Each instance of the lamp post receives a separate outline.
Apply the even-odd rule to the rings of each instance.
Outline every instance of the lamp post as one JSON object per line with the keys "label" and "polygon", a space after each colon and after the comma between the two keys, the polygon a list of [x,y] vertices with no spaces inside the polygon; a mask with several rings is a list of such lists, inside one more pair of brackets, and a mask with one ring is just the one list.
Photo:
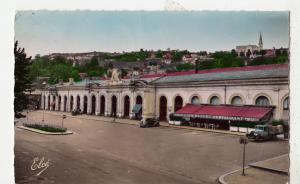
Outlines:
{"label": "lamp post", "polygon": [[43,104],[43,116],[42,123],[44,126],[44,114],[45,108],[45,104],[46,94],[45,96],[46,90],[46,81],[45,81],[42,83],[45,87],[44,86],[44,91]]}
{"label": "lamp post", "polygon": [[248,144],[248,140],[246,136],[242,137],[240,139],[240,144],[243,144],[243,166],[242,175],[245,176],[245,154],[246,144]]}
{"label": "lamp post", "polygon": [[63,123],[63,121],[66,117],[66,115],[62,115],[62,130],[64,128]]}

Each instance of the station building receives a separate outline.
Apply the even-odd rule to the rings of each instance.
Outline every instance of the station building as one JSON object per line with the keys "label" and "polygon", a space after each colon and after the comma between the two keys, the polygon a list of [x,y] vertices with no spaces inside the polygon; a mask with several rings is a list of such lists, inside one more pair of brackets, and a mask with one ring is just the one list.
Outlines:
{"label": "station building", "polygon": [[289,117],[289,64],[275,64],[271,65],[250,66],[231,68],[179,72],[150,75],[139,75],[135,72],[131,78],[120,78],[120,74],[117,69],[113,69],[111,78],[105,78],[101,80],[87,80],[79,82],[69,82],[48,86],[42,91],[41,108],[47,110],[69,112],[78,108],[84,113],[97,116],[113,116],[121,118],[139,119],[153,117],[157,118],[161,121],[168,121],[171,115],[188,117],[188,120],[198,117],[211,122],[226,122],[230,124],[230,121],[260,121],[263,119],[273,120],[271,119],[288,121]]}

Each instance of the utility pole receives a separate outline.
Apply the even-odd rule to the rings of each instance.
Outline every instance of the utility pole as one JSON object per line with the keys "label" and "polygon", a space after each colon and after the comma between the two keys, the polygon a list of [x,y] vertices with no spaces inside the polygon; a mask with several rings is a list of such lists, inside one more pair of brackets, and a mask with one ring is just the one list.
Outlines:
{"label": "utility pole", "polygon": [[239,142],[241,143],[239,144],[243,144],[243,166],[242,175],[245,176],[245,155],[246,157],[245,153],[246,149],[246,144],[248,144],[248,140],[246,136],[245,134],[245,136],[240,138]]}

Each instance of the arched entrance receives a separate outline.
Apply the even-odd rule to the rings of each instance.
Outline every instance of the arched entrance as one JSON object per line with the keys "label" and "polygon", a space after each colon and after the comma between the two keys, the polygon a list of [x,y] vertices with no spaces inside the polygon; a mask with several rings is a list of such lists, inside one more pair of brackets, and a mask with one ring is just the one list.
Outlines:
{"label": "arched entrance", "polygon": [[59,96],[58,99],[58,111],[62,110],[61,109],[61,96]]}
{"label": "arched entrance", "polygon": [[80,107],[80,96],[77,96],[77,98],[76,102],[77,100],[76,104],[76,108],[81,110]]}
{"label": "arched entrance", "polygon": [[176,96],[174,103],[174,112],[176,112],[178,110],[182,108],[183,104],[183,100],[181,96]]}
{"label": "arched entrance", "polygon": [[137,119],[139,120],[142,119],[142,113],[143,109],[142,108],[143,100],[141,96],[139,94],[136,98],[136,105],[140,105],[140,107],[135,113],[136,120]]}
{"label": "arched entrance", "polygon": [[102,117],[105,113],[105,97],[102,95],[100,99],[100,115],[102,115]]}
{"label": "arched entrance", "polygon": [[56,96],[53,96],[52,106],[52,110],[55,110],[56,106]]}
{"label": "arched entrance", "polygon": [[63,111],[66,112],[67,110],[67,96],[64,96],[64,100]]}
{"label": "arched entrance", "polygon": [[73,111],[73,103],[74,99],[72,95],[70,98],[70,111]]}
{"label": "arched entrance", "polygon": [[166,121],[167,119],[167,100],[165,96],[161,96],[160,98],[159,113],[159,120],[162,121]]}
{"label": "arched entrance", "polygon": [[92,105],[91,114],[95,114],[96,108],[96,98],[93,94],[92,99]]}
{"label": "arched entrance", "polygon": [[87,112],[88,99],[87,96],[84,96],[84,104],[83,113],[86,114]]}
{"label": "arched entrance", "polygon": [[50,110],[50,96],[48,96],[48,101],[47,99],[48,104],[47,105],[47,109]]}
{"label": "arched entrance", "polygon": [[46,107],[46,101],[45,103],[46,98],[44,94],[43,96],[43,109],[47,108]]}
{"label": "arched entrance", "polygon": [[112,117],[116,117],[117,113],[117,98],[114,94],[111,98],[112,105],[111,106],[111,115]]}
{"label": "arched entrance", "polygon": [[127,118],[129,117],[130,109],[130,99],[128,95],[127,94],[124,98],[124,117]]}

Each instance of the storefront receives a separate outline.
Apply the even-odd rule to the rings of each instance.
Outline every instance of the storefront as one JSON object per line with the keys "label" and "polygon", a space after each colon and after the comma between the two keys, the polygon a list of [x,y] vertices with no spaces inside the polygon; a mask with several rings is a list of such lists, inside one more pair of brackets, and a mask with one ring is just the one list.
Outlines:
{"label": "storefront", "polygon": [[260,106],[242,105],[222,105],[200,104],[199,105],[193,104],[188,104],[182,108],[174,113],[170,115],[170,124],[196,126],[194,127],[217,129],[247,132],[249,128],[253,128],[257,124],[263,124],[269,122],[272,118],[272,112],[275,107],[269,106],[264,107]]}

